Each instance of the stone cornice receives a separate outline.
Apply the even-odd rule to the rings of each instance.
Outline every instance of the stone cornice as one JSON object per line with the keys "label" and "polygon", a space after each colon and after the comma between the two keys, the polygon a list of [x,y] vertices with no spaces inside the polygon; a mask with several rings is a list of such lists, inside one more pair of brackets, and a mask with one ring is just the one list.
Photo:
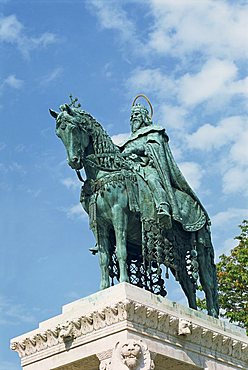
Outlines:
{"label": "stone cornice", "polygon": [[198,320],[194,320],[194,317],[184,318],[180,317],[177,312],[173,313],[147,306],[130,299],[125,299],[115,304],[103,307],[101,310],[89,313],[64,322],[52,328],[34,332],[32,336],[23,337],[19,340],[13,340],[10,347],[17,352],[21,358],[25,358],[56,346],[60,347],[69,343],[73,347],[80,339],[85,338],[92,333],[96,333],[105,328],[110,327],[123,322],[132,323],[133,327],[138,326],[145,333],[149,333],[150,336],[162,337],[165,341],[170,342],[177,346],[187,345],[187,343],[194,344],[201,347],[207,355],[218,357],[227,355],[241,361],[248,362],[248,338],[236,336],[215,327],[209,328]]}

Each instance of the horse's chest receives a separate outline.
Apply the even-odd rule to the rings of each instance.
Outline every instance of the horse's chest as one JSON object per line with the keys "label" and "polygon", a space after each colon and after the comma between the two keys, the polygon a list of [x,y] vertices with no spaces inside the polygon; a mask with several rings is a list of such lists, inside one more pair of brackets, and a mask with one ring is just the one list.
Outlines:
{"label": "horse's chest", "polygon": [[127,177],[130,181],[130,174],[126,173],[116,173],[115,175],[102,177],[98,179],[93,182],[89,182],[88,187],[85,186],[82,190],[81,196],[81,200],[82,204],[88,213],[90,218],[90,222],[94,224],[102,221],[108,224],[112,224],[113,220],[120,212],[127,213],[129,208],[129,199],[127,189]]}
{"label": "horse's chest", "polygon": [[108,215],[113,212],[114,207],[123,207],[121,208],[127,207],[127,195],[126,190],[124,184],[109,184],[107,185],[106,185],[101,189],[97,192],[96,199],[97,210],[101,217],[104,215]]}

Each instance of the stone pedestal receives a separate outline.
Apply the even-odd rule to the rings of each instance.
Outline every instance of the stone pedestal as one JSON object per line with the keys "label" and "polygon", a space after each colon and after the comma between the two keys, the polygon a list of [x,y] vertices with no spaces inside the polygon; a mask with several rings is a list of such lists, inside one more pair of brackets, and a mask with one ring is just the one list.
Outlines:
{"label": "stone pedestal", "polygon": [[189,370],[204,369],[215,370],[248,369],[248,338],[243,330],[235,326],[172,302],[166,299],[126,283],[123,283],[63,306],[62,314],[41,323],[38,329],[13,339],[11,343],[11,348],[19,353],[23,370],[137,370]]}

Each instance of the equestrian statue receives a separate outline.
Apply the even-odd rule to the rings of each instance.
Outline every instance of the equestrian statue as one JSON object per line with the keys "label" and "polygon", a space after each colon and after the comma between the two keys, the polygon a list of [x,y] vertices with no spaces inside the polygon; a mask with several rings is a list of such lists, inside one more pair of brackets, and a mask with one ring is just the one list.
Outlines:
{"label": "equestrian statue", "polygon": [[[165,278],[169,278],[169,269],[180,284],[188,300],[189,307],[197,310],[196,293],[198,278],[206,297],[208,314],[215,317],[219,315],[216,269],[214,262],[214,251],[211,241],[209,216],[195,193],[190,187],[177,165],[169,148],[169,138],[164,128],[154,124],[152,120],[153,110],[149,99],[141,93],[133,101],[131,112],[131,135],[122,145],[115,145],[101,125],[92,115],[81,109],[76,99],[71,98],[71,102],[60,106],[60,112],[50,110],[50,114],[56,119],[56,133],[66,148],[69,166],[76,171],[79,178],[83,183],[80,200],[84,210],[88,213],[90,225],[96,240],[96,247],[91,250],[94,254],[98,253],[101,272],[101,289],[105,289],[117,282],[128,282],[162,296],[166,296]],[[149,111],[144,105],[137,103],[137,98],[145,98],[150,107]],[[85,170],[86,180],[81,177],[80,169]]]}

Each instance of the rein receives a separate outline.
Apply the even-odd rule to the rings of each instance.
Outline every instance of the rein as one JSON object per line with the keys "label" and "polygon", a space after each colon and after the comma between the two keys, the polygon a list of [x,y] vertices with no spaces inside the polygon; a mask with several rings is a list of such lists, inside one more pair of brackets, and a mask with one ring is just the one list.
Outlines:
{"label": "rein", "polygon": [[80,174],[80,170],[75,170],[78,178],[82,183],[85,183],[85,181],[82,177],[81,172]]}

